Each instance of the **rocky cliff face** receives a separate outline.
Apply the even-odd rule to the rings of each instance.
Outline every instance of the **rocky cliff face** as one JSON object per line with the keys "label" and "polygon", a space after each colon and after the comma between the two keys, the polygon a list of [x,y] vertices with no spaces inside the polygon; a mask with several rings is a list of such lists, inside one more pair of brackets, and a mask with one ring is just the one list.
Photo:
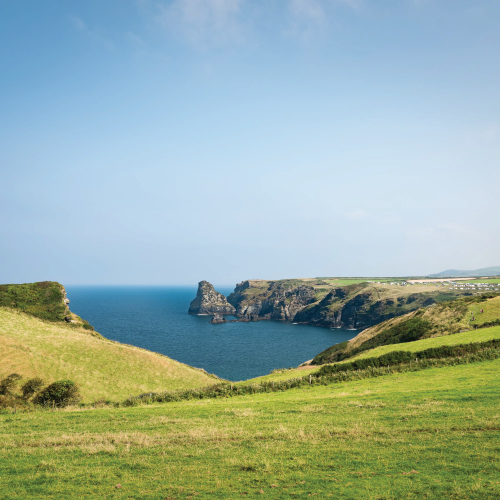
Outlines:
{"label": "rocky cliff face", "polygon": [[291,286],[278,282],[269,282],[268,287],[255,286],[248,280],[237,285],[234,292],[228,297],[228,301],[236,308],[236,314],[244,320],[256,320],[267,319],[292,321],[297,313],[306,306],[316,301],[314,290],[311,286],[302,285],[296,286]]}
{"label": "rocky cliff face", "polygon": [[[265,280],[249,280],[239,283],[227,299],[216,292],[210,284],[202,281],[197,297],[191,306],[190,312],[197,314],[236,314],[241,321],[277,320],[290,321],[324,327],[364,329],[390,319],[443,300],[442,291],[430,289],[416,293],[409,288],[380,286],[367,282],[343,286],[335,285],[319,278],[271,281]],[[448,290],[445,300],[453,298]]]}
{"label": "rocky cliff face", "polygon": [[222,314],[235,314],[236,310],[231,304],[229,304],[225,296],[214,289],[213,285],[206,281],[201,281],[199,284],[196,298],[190,303],[189,314],[212,315],[217,313]]}
{"label": "rocky cliff face", "polygon": [[432,296],[425,294],[416,294],[398,298],[380,297],[378,290],[374,287],[363,285],[352,286],[335,288],[319,302],[312,307],[304,309],[298,312],[294,319],[295,322],[311,324],[317,326],[363,329],[436,302]]}

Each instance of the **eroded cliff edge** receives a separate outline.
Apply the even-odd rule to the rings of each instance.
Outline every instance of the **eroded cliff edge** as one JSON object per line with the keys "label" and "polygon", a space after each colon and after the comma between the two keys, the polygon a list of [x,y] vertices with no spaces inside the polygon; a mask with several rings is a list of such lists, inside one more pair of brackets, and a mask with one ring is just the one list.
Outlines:
{"label": "eroded cliff edge", "polygon": [[[438,302],[458,297],[462,293],[457,293],[455,297],[448,292],[430,289],[424,289],[417,292],[413,287],[393,286],[380,285],[372,282],[366,282],[342,286],[336,285],[329,280],[318,278],[270,281],[272,280],[247,280],[239,283],[225,301],[225,297],[214,290],[206,281],[202,292],[209,294],[202,302],[201,309],[205,312],[193,312],[197,314],[236,314],[241,321],[280,320],[332,328],[345,328],[364,329],[390,319]],[[228,312],[227,306],[233,307],[232,311]],[[199,299],[198,295],[193,304]]]}

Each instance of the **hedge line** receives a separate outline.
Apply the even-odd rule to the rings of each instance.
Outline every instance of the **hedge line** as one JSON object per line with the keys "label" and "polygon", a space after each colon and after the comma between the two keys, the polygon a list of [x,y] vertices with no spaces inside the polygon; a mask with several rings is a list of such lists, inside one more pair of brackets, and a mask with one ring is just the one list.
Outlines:
{"label": "hedge line", "polygon": [[394,365],[402,363],[409,363],[414,360],[447,358],[452,357],[460,357],[486,349],[492,349],[500,348],[500,339],[496,339],[479,343],[460,344],[453,346],[442,346],[415,352],[407,351],[393,351],[378,357],[374,357],[356,360],[349,363],[326,365],[322,366],[318,373],[322,375],[350,370],[360,370],[369,367],[374,367]]}
{"label": "hedge line", "polygon": [[[474,344],[476,346],[468,349],[472,344],[468,344],[461,346],[451,346],[452,351],[439,348],[429,349],[415,353],[400,351],[410,355],[407,362],[400,362],[392,365],[386,364],[368,364],[363,368],[355,368],[353,363],[333,365],[339,369],[328,371],[323,371],[330,366],[324,366],[317,373],[282,381],[263,381],[258,384],[236,385],[226,382],[199,389],[171,391],[159,393],[147,393],[131,397],[122,403],[126,406],[137,406],[143,404],[177,402],[187,400],[222,398],[261,393],[278,392],[309,385],[325,385],[381,376],[393,373],[399,373],[411,371],[418,371],[434,367],[451,366],[500,358],[500,340]],[[395,359],[384,355],[384,363],[390,359]],[[457,353],[450,358],[449,352]],[[432,350],[437,357],[431,357]],[[368,358],[368,360],[375,360],[380,358]]]}

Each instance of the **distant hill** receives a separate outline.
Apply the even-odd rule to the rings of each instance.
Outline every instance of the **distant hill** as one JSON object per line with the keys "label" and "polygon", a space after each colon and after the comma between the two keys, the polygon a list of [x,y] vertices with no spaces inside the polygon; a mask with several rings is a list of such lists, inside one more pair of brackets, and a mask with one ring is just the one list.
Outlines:
{"label": "distant hill", "polygon": [[500,275],[500,265],[495,267],[491,267],[474,270],[448,270],[438,273],[429,275],[427,276],[431,278],[454,277],[472,277],[493,276]]}

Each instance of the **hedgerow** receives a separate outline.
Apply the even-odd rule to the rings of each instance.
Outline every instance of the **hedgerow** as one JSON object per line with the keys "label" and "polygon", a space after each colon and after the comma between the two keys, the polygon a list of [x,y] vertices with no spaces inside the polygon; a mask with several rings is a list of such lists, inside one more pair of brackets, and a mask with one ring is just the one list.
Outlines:
{"label": "hedgerow", "polygon": [[500,339],[485,342],[452,346],[445,346],[423,350],[418,352],[400,351],[392,352],[376,358],[368,358],[349,363],[330,365],[325,365],[317,372],[304,377],[299,377],[281,381],[264,381],[252,384],[234,384],[223,382],[204,388],[187,390],[169,391],[158,393],[147,393],[134,397],[130,397],[122,404],[126,406],[137,406],[143,404],[176,402],[186,400],[222,398],[261,393],[280,392],[295,388],[318,384],[325,385],[381,376],[393,373],[398,373],[410,371],[418,371],[434,367],[451,366],[500,358]]}

